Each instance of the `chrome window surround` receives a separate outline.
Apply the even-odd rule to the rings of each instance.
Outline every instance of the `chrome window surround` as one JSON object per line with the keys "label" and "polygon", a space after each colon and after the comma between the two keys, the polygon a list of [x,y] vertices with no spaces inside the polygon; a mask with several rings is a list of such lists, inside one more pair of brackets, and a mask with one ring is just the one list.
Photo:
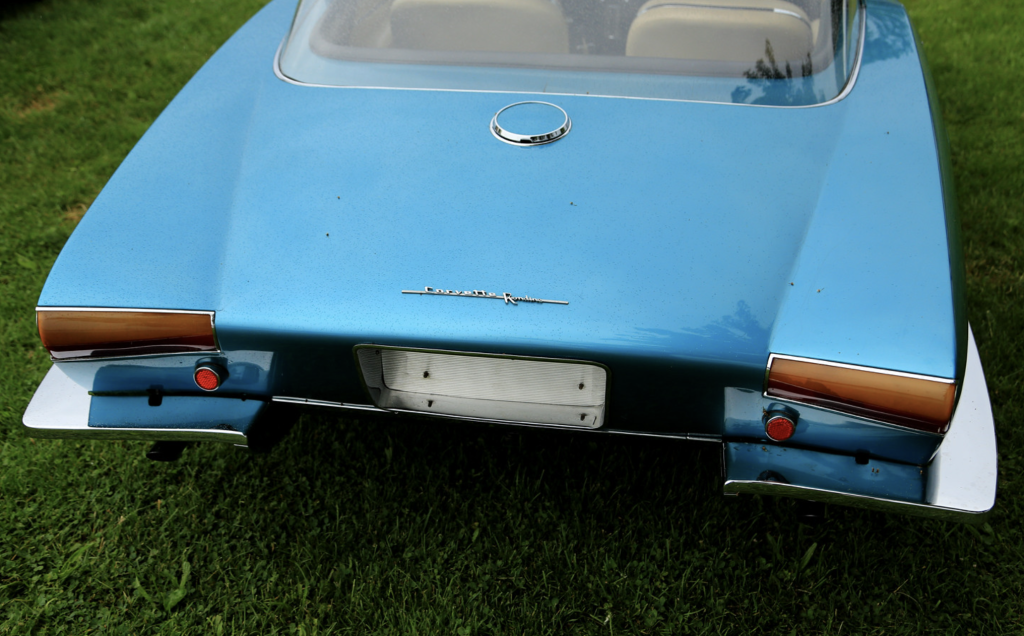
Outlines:
{"label": "chrome window surround", "polygon": [[64,358],[58,359],[50,356],[51,362],[93,362],[111,360],[138,359],[171,356],[181,356],[185,355],[202,356],[219,355],[223,353],[217,333],[215,311],[203,310],[190,310],[147,308],[99,307],[35,306],[38,332],[38,311],[88,312],[153,313],[204,314],[209,315],[216,349],[210,351],[190,352],[156,353],[116,356]]}
{"label": "chrome window surround", "polygon": [[575,93],[543,93],[520,91],[431,88],[394,87],[388,86],[343,86],[302,82],[286,76],[280,68],[280,56],[290,34],[286,34],[279,45],[274,57],[273,70],[276,77],[280,80],[293,85],[314,88],[325,88],[355,90],[383,90],[435,92],[476,93],[516,95],[542,95],[554,97],[570,97],[616,99],[710,104],[716,105],[757,108],[798,109],[817,108],[834,104],[846,98],[853,89],[860,72],[866,35],[866,6],[864,0],[858,0],[858,8],[861,15],[856,52],[853,67],[841,92],[832,99],[816,104],[789,106],[707,101],[701,100],[605,95],[590,93],[581,94]]}

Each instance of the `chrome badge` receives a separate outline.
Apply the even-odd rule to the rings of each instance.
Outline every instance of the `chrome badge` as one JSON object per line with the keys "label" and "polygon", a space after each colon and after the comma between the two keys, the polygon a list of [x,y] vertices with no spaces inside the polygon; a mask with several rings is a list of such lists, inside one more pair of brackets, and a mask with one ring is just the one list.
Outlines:
{"label": "chrome badge", "polygon": [[568,305],[568,301],[540,299],[527,296],[515,296],[507,292],[500,295],[482,290],[461,291],[457,290],[450,290],[428,287],[423,290],[402,290],[403,294],[431,295],[452,296],[504,300],[505,304],[509,304],[516,305],[520,302]]}
{"label": "chrome badge", "polygon": [[[509,144],[519,146],[527,146],[548,144],[565,136],[571,129],[572,123],[566,111],[554,104],[536,101],[524,101],[505,106],[494,115],[490,124],[491,133],[498,139]],[[512,132],[507,126],[521,131],[533,129],[531,132]],[[500,119],[504,116],[504,124]]]}

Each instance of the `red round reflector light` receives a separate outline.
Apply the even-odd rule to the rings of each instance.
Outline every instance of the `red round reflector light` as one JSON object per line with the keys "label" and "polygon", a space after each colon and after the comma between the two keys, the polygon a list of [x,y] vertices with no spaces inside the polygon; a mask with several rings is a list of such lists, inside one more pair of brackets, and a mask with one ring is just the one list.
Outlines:
{"label": "red round reflector light", "polygon": [[782,416],[773,416],[766,422],[765,429],[767,436],[772,440],[781,442],[787,440],[792,437],[795,432],[795,423],[789,418]]}
{"label": "red round reflector light", "polygon": [[206,391],[212,391],[218,388],[221,382],[221,377],[216,371],[209,367],[200,367],[195,370],[194,378],[197,385],[202,389]]}

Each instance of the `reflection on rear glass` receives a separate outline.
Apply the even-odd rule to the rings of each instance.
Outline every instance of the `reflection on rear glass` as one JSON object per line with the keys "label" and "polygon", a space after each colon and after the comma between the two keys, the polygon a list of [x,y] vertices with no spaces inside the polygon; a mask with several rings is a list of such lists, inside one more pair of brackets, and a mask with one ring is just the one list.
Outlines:
{"label": "reflection on rear glass", "polygon": [[[636,97],[701,98],[701,93],[720,95],[711,101],[756,102],[767,95],[775,105],[824,102],[840,93],[848,77],[858,35],[856,3],[846,0],[648,0],[564,0],[303,0],[281,59],[282,72],[301,82],[345,86],[359,85],[445,89],[530,90],[531,79],[543,92],[594,93]],[[408,77],[411,66],[419,66],[418,79]],[[548,71],[542,84],[536,72]],[[782,92],[771,83],[788,84]]]}

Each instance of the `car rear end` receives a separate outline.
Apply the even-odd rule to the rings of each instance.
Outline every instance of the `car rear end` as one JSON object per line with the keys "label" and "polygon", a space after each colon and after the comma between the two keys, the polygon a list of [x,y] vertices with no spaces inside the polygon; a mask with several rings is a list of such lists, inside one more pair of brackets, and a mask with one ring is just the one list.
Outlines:
{"label": "car rear end", "polygon": [[[995,440],[983,375],[966,321],[955,211],[916,47],[903,9],[885,2],[834,6],[832,18],[776,5],[756,28],[775,29],[779,15],[808,25],[807,76],[791,72],[800,57],[771,47],[753,67],[731,59],[695,60],[686,52],[659,53],[666,29],[690,28],[708,7],[652,6],[621,23],[638,29],[621,52],[568,53],[579,32],[552,30],[534,50],[512,53],[521,71],[496,64],[479,43],[437,54],[406,32],[421,3],[397,3],[387,25],[367,14],[363,32],[335,28],[327,5],[302,3],[284,51],[276,51],[290,7],[280,1],[269,6],[227,44],[176,98],[114,176],[57,260],[36,310],[40,333],[55,362],[24,417],[32,436],[227,442],[245,446],[260,426],[274,428],[282,409],[300,407],[577,430],[587,434],[632,434],[720,444],[726,494],[775,494],[961,520],[979,519],[995,502]],[[572,123],[560,139],[517,148],[492,135],[495,116],[512,103],[553,101]],[[823,59],[817,37],[825,24],[834,31]],[[719,8],[727,31],[739,8]],[[542,93],[547,82],[566,93]],[[588,95],[588,85],[611,93]]]}

